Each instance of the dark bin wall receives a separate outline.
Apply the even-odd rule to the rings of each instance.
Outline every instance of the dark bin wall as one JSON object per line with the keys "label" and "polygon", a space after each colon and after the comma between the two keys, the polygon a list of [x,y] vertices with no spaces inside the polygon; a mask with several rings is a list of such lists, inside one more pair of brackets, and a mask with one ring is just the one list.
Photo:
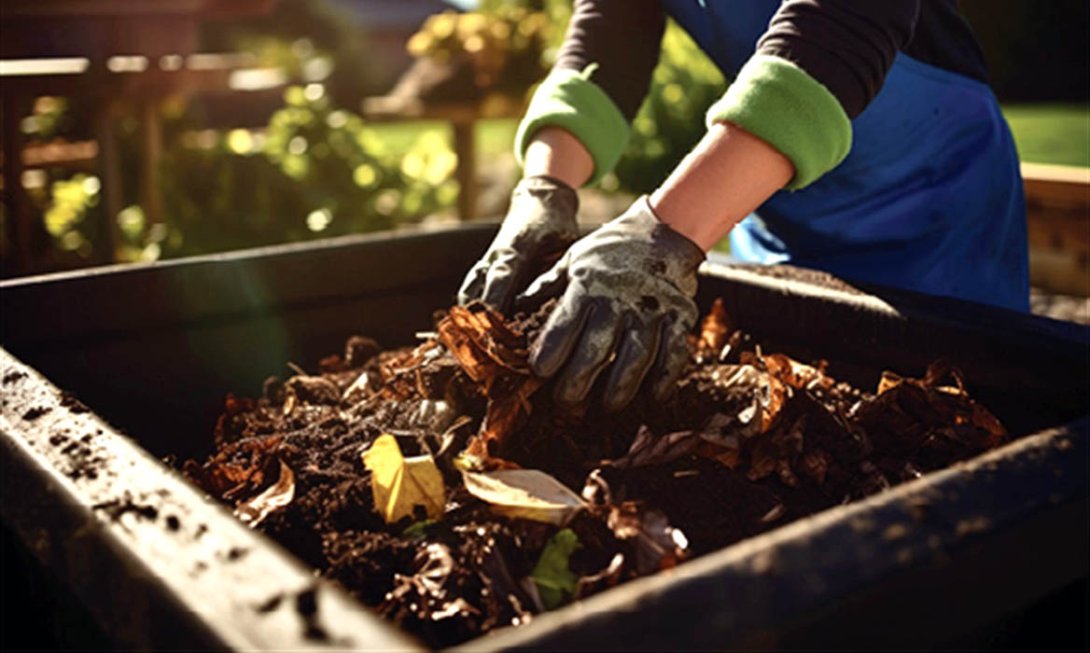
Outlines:
{"label": "dark bin wall", "polygon": [[289,376],[288,361],[313,371],[319,358],[342,350],[347,335],[365,333],[387,346],[410,344],[415,332],[432,328],[431,312],[452,302],[460,275],[478,254],[492,228],[450,231],[441,238],[423,235],[348,238],[316,245],[279,247],[134,268],[118,268],[51,276],[0,285],[3,346],[89,405],[118,428],[131,434],[156,455],[196,456],[211,447],[210,434],[228,392],[256,396],[268,375]]}
{"label": "dark bin wall", "polygon": [[[80,398],[117,427],[132,434],[155,455],[194,456],[206,452],[225,394],[257,395],[269,375],[290,376],[289,361],[312,371],[321,357],[340,351],[348,335],[367,334],[387,346],[411,344],[415,332],[432,328],[432,312],[451,304],[462,275],[484,248],[494,227],[483,225],[446,232],[364,236],[298,246],[278,247],[148,266],[56,275],[0,285],[4,347]],[[965,372],[972,391],[1018,434],[1060,424],[1086,413],[1088,332],[1084,327],[975,305],[867,286],[868,295],[826,275],[776,268],[716,267],[714,277],[703,280],[699,300],[706,309],[715,297],[723,297],[733,318],[763,342],[807,359],[829,359],[834,374],[871,388],[883,369],[918,375],[936,358],[949,358]],[[799,277],[829,286],[799,284]]]}
{"label": "dark bin wall", "polygon": [[[871,384],[883,368],[918,374],[930,360],[944,355],[965,370],[970,389],[1021,435],[1057,426],[985,456],[858,503],[834,509],[684,565],[672,574],[637,581],[536,620],[530,626],[469,643],[469,648],[590,648],[626,643],[635,647],[747,645],[844,645],[845,625],[897,616],[888,627],[869,630],[859,644],[932,646],[1086,575],[1086,418],[1062,428],[1063,423],[1088,413],[1090,329],[963,303],[877,289],[866,295],[822,276],[783,268],[760,270],[711,266],[701,285],[701,306],[721,295],[735,321],[771,347],[830,359],[835,372]],[[266,375],[287,375],[286,360],[313,369],[318,358],[339,350],[352,332],[373,335],[388,345],[411,343],[415,331],[430,328],[432,311],[449,304],[464,271],[485,247],[493,229],[481,226],[443,232],[358,237],[133,268],[91,271],[0,284],[1,344],[156,454],[196,455],[208,449],[225,393],[257,394]],[[913,523],[893,548],[886,527]],[[226,516],[218,528],[260,539]],[[912,626],[937,615],[947,617],[933,632]],[[27,462],[17,456],[3,460],[32,480]],[[2,434],[12,446],[24,447],[17,430]],[[799,283],[799,277],[816,277],[820,284]],[[249,564],[258,550],[234,564]],[[42,526],[23,519],[21,529]],[[76,489],[106,490],[89,483]]]}

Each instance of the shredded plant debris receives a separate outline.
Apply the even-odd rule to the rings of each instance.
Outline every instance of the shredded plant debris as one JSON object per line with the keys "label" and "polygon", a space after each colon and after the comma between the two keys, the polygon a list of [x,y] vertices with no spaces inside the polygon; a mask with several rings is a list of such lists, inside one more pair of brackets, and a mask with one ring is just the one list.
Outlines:
{"label": "shredded plant debris", "polygon": [[734,328],[718,301],[692,340],[692,359],[671,400],[664,403],[637,401],[619,414],[605,415],[591,402],[575,409],[553,404],[550,385],[531,375],[526,353],[549,308],[508,322],[482,304],[451,308],[437,323],[435,335],[416,347],[386,351],[361,335],[349,338],[344,355],[324,358],[317,374],[267,380],[258,400],[228,396],[215,432],[215,451],[205,462],[186,461],[185,474],[251,526],[267,534],[386,617],[434,648],[458,644],[497,627],[525,624],[539,614],[632,579],[654,573],[809,514],[870,495],[1004,443],[1009,436],[996,417],[969,397],[959,371],[940,361],[918,380],[885,372],[874,394],[829,377],[825,363],[806,364],[779,353],[764,353],[750,336]]}

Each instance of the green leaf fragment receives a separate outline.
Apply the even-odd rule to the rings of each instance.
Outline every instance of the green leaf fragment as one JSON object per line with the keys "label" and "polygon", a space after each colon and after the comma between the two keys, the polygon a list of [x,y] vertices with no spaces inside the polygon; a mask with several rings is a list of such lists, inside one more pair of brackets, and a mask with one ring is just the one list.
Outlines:
{"label": "green leaf fragment", "polygon": [[412,539],[417,539],[424,538],[432,527],[439,523],[436,519],[425,519],[411,524],[402,531],[401,536]]}
{"label": "green leaf fragment", "polygon": [[567,602],[575,592],[579,577],[571,571],[569,565],[571,556],[581,545],[577,535],[570,529],[566,528],[557,532],[547,543],[538,562],[530,575],[537,587],[539,595],[545,608],[551,610]]}

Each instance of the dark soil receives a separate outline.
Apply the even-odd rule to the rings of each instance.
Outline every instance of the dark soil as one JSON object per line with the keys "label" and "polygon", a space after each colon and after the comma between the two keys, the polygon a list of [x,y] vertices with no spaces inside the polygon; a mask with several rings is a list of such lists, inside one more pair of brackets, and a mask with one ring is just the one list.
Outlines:
{"label": "dark soil", "polygon": [[[817,511],[869,495],[1003,443],[1008,437],[1000,424],[964,392],[958,372],[938,362],[923,380],[885,375],[878,394],[839,383],[821,370],[775,354],[766,354],[715,311],[693,342],[694,359],[670,400],[658,404],[641,397],[619,415],[604,415],[593,403],[573,408],[554,405],[549,384],[542,385],[525,371],[526,346],[541,325],[537,316],[504,326],[498,316],[479,306],[453,311],[437,328],[442,336],[416,348],[385,351],[366,337],[349,338],[344,355],[324,358],[317,374],[267,380],[257,400],[229,395],[214,433],[215,453],[205,462],[187,461],[184,472],[209,493],[237,510],[248,505],[250,523],[430,646],[441,647],[465,641],[497,627],[522,624],[542,610],[545,595],[530,577],[557,525],[500,517],[465,488],[459,469],[533,468],[551,475],[587,499],[587,506],[566,524],[580,541],[568,565],[579,581],[563,598],[570,601],[717,549]],[[448,493],[442,518],[429,521],[423,511],[389,525],[375,509],[370,476],[360,456],[382,433],[394,435],[405,456],[431,454],[442,473]],[[291,502],[255,519],[250,502],[293,474]],[[307,601],[301,596],[297,608],[304,615]]]}

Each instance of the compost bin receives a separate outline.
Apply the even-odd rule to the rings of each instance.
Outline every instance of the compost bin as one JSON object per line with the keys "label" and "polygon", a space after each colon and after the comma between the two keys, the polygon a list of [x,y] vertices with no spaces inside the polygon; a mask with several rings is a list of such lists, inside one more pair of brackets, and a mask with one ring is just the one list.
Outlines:
{"label": "compost bin", "polygon": [[[411,649],[420,645],[381,620],[190,485],[161,460],[207,454],[211,431],[228,392],[259,392],[263,380],[290,361],[307,365],[340,348],[346,336],[361,332],[389,345],[410,344],[416,331],[430,328],[432,311],[449,305],[462,275],[491,237],[490,227],[465,227],[437,231],[356,237],[124,268],[108,268],[0,283],[3,384],[3,521],[63,592],[70,592],[115,646],[142,648],[223,647],[246,649],[347,647]],[[703,271],[699,300],[704,310],[719,296],[741,328],[797,357],[826,359],[839,378],[872,387],[883,369],[918,375],[935,359],[946,358],[962,370],[974,396],[1004,422],[1016,439],[1002,448],[868,498],[805,518],[656,575],[627,584],[465,644],[465,648],[592,648],[917,647],[950,643],[1087,576],[1087,451],[1090,335],[1083,327],[971,304],[876,288],[857,288],[822,275],[786,268],[756,269],[711,262]]]}

